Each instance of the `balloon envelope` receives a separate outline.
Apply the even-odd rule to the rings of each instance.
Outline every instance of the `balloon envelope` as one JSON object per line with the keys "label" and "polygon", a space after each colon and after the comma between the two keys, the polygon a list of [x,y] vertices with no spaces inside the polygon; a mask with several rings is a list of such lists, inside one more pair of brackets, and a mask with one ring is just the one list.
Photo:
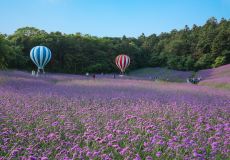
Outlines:
{"label": "balloon envelope", "polygon": [[130,62],[130,57],[126,55],[125,55],[121,54],[123,55],[118,55],[115,60],[115,62],[117,66],[121,71],[122,73],[126,71],[124,70],[129,66]]}
{"label": "balloon envelope", "polygon": [[51,57],[51,53],[50,49],[44,46],[37,46],[33,48],[32,48],[30,52],[30,57],[31,59],[35,64],[38,68],[39,69],[44,69],[45,65],[50,61]]}

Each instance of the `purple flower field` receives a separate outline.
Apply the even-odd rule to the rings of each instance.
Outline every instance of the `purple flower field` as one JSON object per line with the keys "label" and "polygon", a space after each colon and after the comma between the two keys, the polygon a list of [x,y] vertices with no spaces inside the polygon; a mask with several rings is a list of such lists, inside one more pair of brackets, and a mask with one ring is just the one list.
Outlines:
{"label": "purple flower field", "polygon": [[94,80],[83,76],[52,74],[36,78],[27,73],[17,71],[3,72],[0,72],[0,160],[15,159],[28,160],[37,160],[60,159],[66,160],[81,159],[109,160],[111,159],[124,160],[183,159],[212,159],[229,159],[230,147],[230,91],[211,88],[203,86],[181,83],[154,82],[150,81],[120,78],[120,79],[105,78],[101,77]]}

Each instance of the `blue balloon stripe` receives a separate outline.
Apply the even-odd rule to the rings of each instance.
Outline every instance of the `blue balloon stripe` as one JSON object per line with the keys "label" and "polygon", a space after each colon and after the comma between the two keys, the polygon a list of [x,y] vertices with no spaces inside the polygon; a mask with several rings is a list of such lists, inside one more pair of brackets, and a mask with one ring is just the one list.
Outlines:
{"label": "blue balloon stripe", "polygon": [[46,52],[46,48],[44,47],[42,48],[43,52],[43,57],[42,62],[42,66],[44,66],[47,55]]}
{"label": "blue balloon stripe", "polygon": [[48,48],[48,55],[49,57],[47,63],[51,60],[51,52]]}
{"label": "blue balloon stripe", "polygon": [[51,51],[49,49],[49,57],[48,61],[52,60],[51,59]]}
{"label": "blue balloon stripe", "polygon": [[34,53],[35,62],[36,62],[38,69],[39,67],[37,55],[38,53],[37,49],[38,51],[38,47],[36,47]]}
{"label": "blue balloon stripe", "polygon": [[44,66],[45,65],[49,62],[49,53],[50,55],[48,48],[45,48],[46,52],[46,58],[44,62]]}
{"label": "blue balloon stripe", "polygon": [[39,46],[37,50],[39,51],[36,52],[37,62],[39,66],[39,69],[41,69],[40,60],[40,53],[41,55],[40,51],[40,47]]}
{"label": "blue balloon stripe", "polygon": [[35,48],[33,52],[33,58],[35,63],[38,68],[39,66],[36,60],[36,52],[37,48]]}
{"label": "blue balloon stripe", "polygon": [[40,68],[42,68],[42,64],[43,56],[44,52],[43,54],[43,47],[40,46],[39,48],[40,50],[39,60]]}
{"label": "blue balloon stripe", "polygon": [[47,47],[47,56],[48,58],[45,64],[45,65],[50,61],[51,57],[51,53],[49,49]]}
{"label": "blue balloon stripe", "polygon": [[35,48],[33,48],[30,53],[30,57],[35,64],[36,64],[33,56],[33,51],[34,53]]}

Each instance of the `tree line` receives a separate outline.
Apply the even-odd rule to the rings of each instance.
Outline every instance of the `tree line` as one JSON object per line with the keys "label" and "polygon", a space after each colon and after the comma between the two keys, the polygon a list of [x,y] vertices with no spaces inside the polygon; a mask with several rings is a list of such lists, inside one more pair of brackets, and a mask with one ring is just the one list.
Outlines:
{"label": "tree line", "polygon": [[17,29],[12,35],[0,34],[0,69],[10,69],[31,70],[36,68],[30,59],[29,54],[31,49],[37,45],[43,45],[48,47],[52,52],[52,58],[46,68],[49,72],[78,73],[84,73],[88,72],[93,73],[105,73],[118,72],[114,62],[115,57],[121,53],[129,55],[131,59],[131,64],[128,70],[145,67],[165,67],[180,70],[197,70],[215,67],[230,63],[230,21],[223,18],[218,22],[213,16],[202,26],[193,25],[190,29],[187,25],[182,29],[178,30],[175,29],[168,33],[162,33],[158,35],[154,34],[147,36],[143,34],[136,38],[123,36],[124,37],[99,37],[88,35],[89,34],[84,35],[80,33],[72,34],[66,34],[59,32],[48,32],[32,27],[26,27]]}

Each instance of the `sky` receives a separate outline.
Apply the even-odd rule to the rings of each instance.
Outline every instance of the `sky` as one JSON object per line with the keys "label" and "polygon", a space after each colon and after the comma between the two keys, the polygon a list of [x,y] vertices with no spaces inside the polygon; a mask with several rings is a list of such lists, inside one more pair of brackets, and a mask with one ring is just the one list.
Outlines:
{"label": "sky", "polygon": [[73,34],[79,32],[83,34],[88,34],[101,37],[107,36],[114,37],[120,37],[124,35],[128,37],[138,37],[143,33],[148,36],[154,33],[159,34],[162,32],[169,32],[174,29],[182,29],[187,24],[190,28],[194,24],[199,25],[203,25],[209,18],[215,16],[219,21],[221,18],[230,19],[230,0],[0,0],[0,33],[11,34],[19,28],[29,26],[44,30],[50,32],[59,31],[68,34]]}

